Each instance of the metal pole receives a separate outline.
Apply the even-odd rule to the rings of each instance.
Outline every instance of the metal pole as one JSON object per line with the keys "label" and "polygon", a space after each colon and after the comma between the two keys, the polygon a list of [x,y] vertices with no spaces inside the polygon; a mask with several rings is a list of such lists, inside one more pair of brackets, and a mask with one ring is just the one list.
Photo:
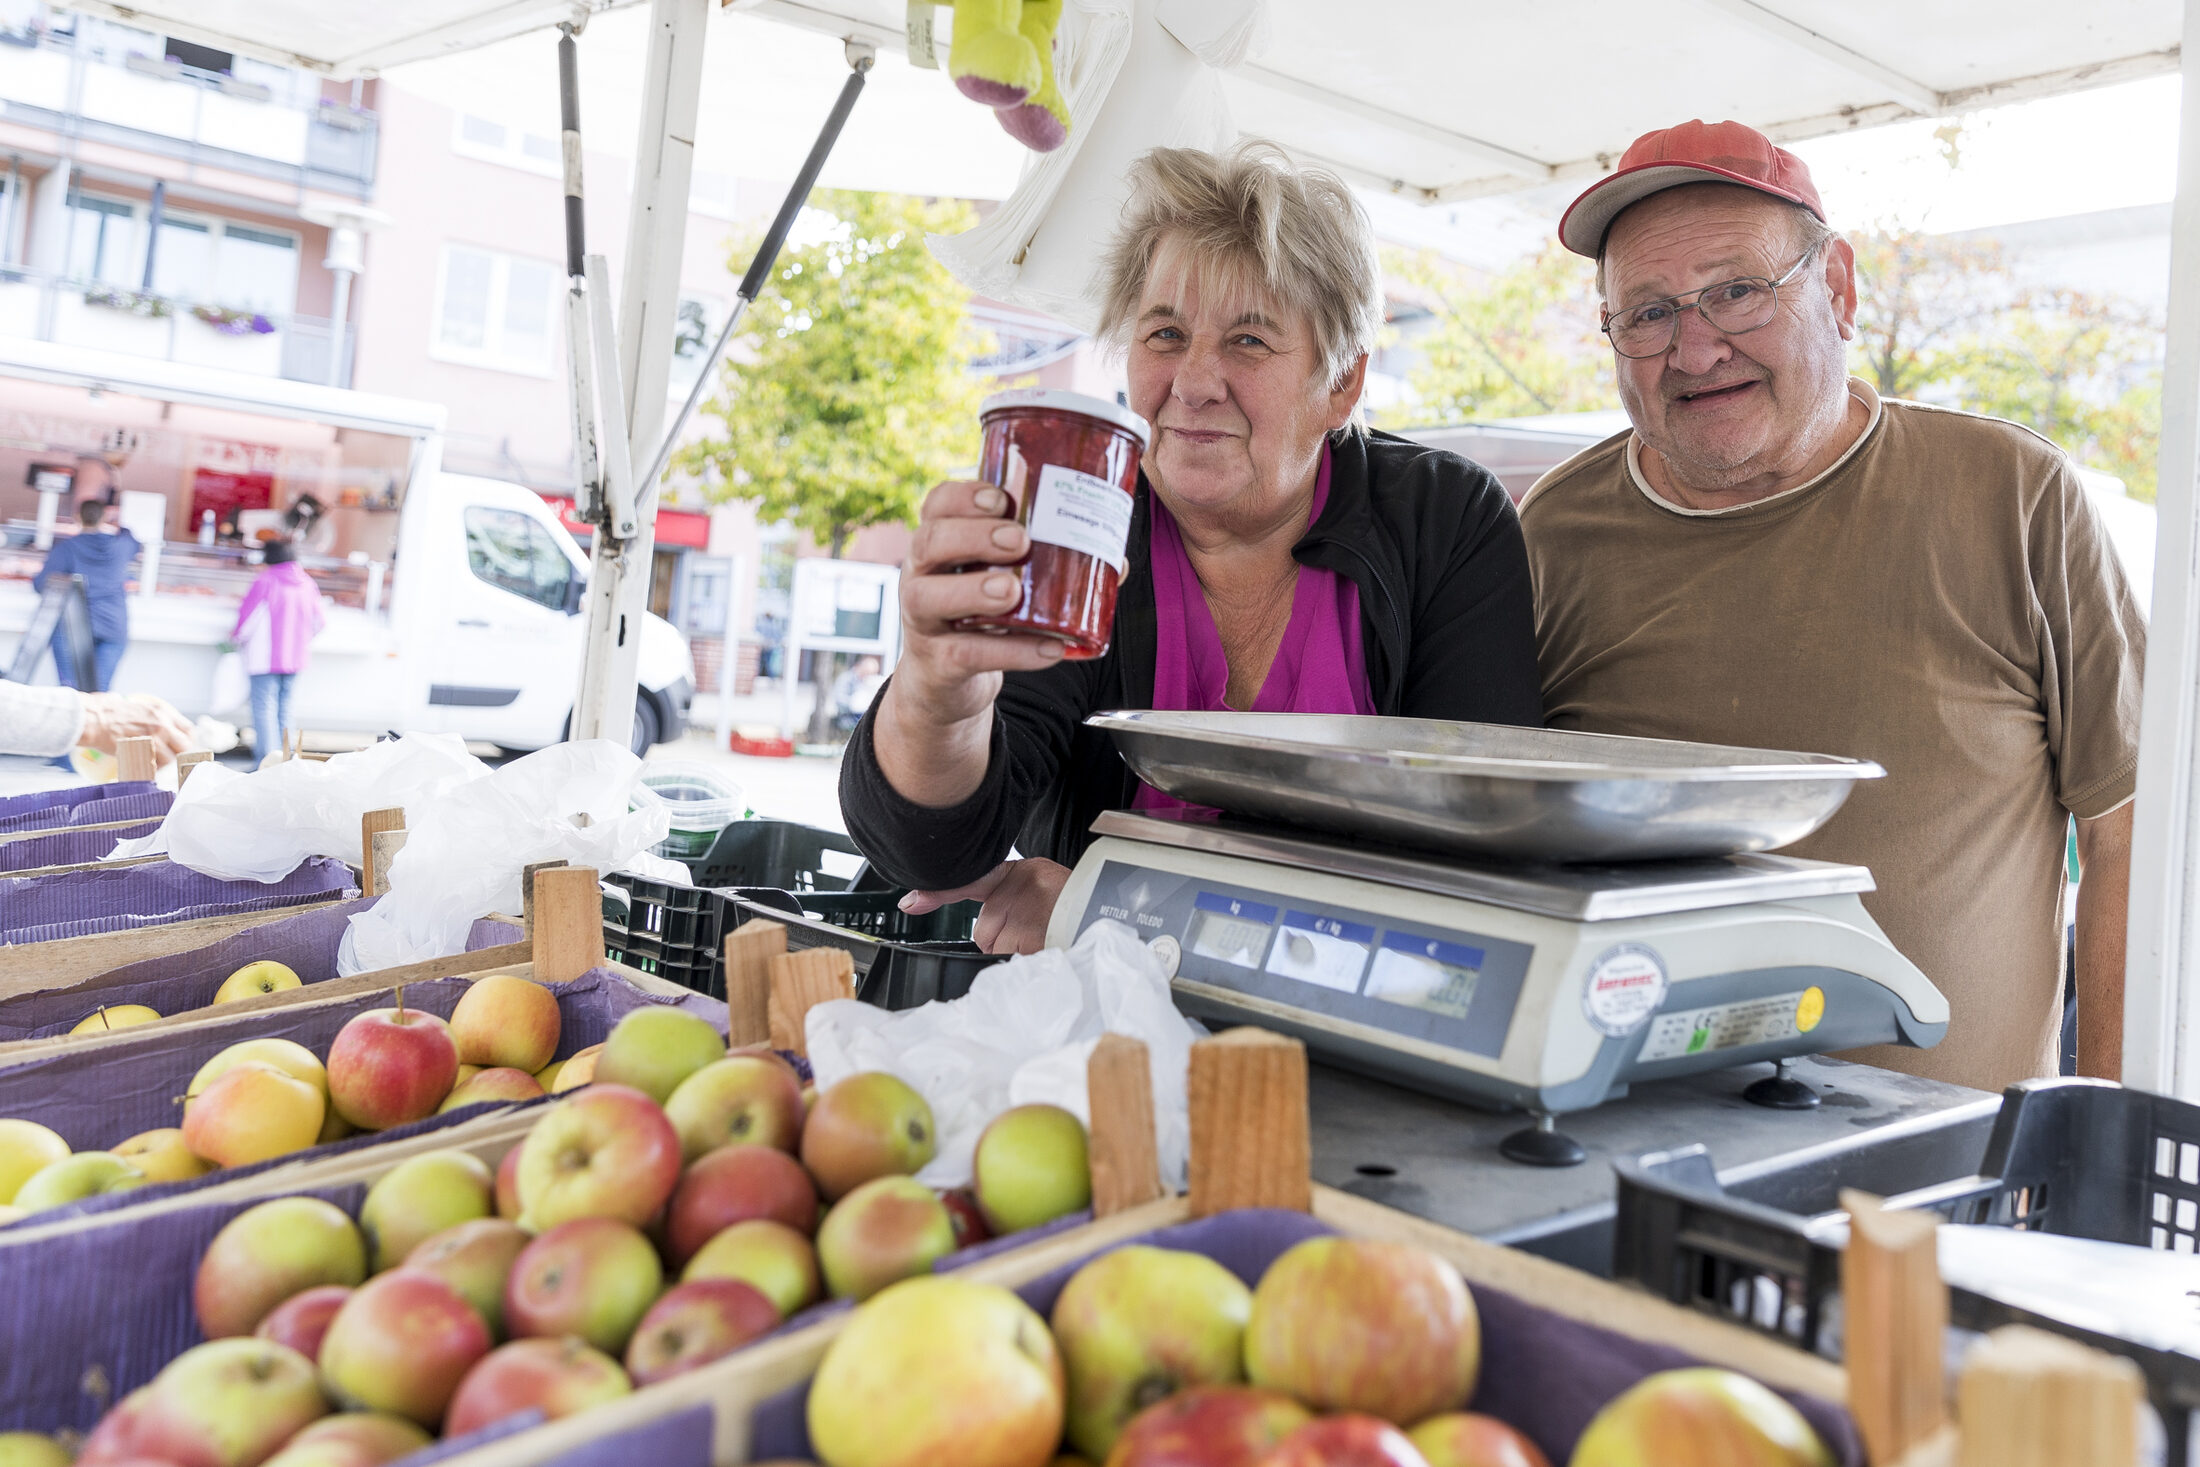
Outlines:
{"label": "metal pole", "polygon": [[326,384],[334,387],[346,386],[344,369],[345,365],[346,327],[353,273],[350,269],[337,269],[332,272],[334,276],[329,341],[329,356]]}
{"label": "metal pole", "polygon": [[159,233],[163,223],[165,207],[165,180],[156,180],[151,191],[147,222],[147,237],[141,290],[149,294],[154,289],[154,285]]}
{"label": "metal pole", "polygon": [[2178,178],[2172,221],[2167,351],[2164,375],[2157,503],[2158,544],[2141,729],[2140,772],[2135,807],[2124,1024],[2123,1080],[2130,1086],[2200,1101],[2200,893],[2200,791],[2193,776],[2200,757],[2200,0],[2186,0]]}
{"label": "metal pole", "polygon": [[580,522],[601,526],[604,509],[598,448],[599,416],[593,366],[586,280],[585,224],[575,28],[568,22],[560,25],[559,63],[567,276],[566,331],[569,404],[574,431],[575,513]]}

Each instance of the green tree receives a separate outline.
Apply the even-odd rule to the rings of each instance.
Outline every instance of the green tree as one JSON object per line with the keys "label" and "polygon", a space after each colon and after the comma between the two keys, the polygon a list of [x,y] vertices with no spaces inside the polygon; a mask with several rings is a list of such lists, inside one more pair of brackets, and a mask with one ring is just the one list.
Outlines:
{"label": "green tree", "polygon": [[2130,303],[2075,290],[2036,291],[1962,348],[1961,406],[2022,423],[2062,446],[2080,463],[2121,477],[2134,498],[2152,501],[2156,485],[2155,458],[2159,436],[2161,327]]}
{"label": "green tree", "polygon": [[[874,524],[912,522],[928,487],[974,458],[980,385],[967,370],[977,342],[967,324],[968,295],[923,246],[927,232],[958,233],[976,221],[968,204],[879,193],[820,191],[811,206],[838,224],[815,242],[786,249],[729,354],[720,390],[702,410],[719,428],[683,448],[678,460],[714,501],[750,500],[763,520],[789,522],[838,559],[857,530]],[[820,656],[812,738],[824,738],[836,657]],[[728,266],[740,273],[756,247],[753,239],[736,242]]]}
{"label": "green tree", "polygon": [[1553,243],[1507,269],[1474,284],[1432,254],[1394,252],[1386,262],[1386,273],[1432,301],[1437,324],[1414,342],[1421,358],[1408,376],[1420,421],[1443,423],[1611,408],[1619,405],[1599,320],[1593,265]]}

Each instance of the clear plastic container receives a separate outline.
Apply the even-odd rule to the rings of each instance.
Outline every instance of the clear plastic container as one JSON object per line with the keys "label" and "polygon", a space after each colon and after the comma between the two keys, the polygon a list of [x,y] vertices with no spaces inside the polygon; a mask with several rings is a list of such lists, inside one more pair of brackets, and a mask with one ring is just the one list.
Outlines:
{"label": "clear plastic container", "polygon": [[644,767],[631,802],[636,810],[660,803],[670,811],[669,836],[654,848],[654,854],[675,859],[695,859],[707,854],[720,832],[744,813],[742,788],[705,766],[667,761]]}

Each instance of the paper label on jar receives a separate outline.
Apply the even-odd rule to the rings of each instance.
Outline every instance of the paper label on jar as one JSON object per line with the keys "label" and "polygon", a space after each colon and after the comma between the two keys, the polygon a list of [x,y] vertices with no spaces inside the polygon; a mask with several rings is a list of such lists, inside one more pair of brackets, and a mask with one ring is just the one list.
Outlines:
{"label": "paper label on jar", "polygon": [[1134,499],[1110,481],[1057,464],[1042,465],[1034,491],[1027,527],[1032,540],[1077,551],[1103,561],[1122,575],[1126,564],[1126,550]]}

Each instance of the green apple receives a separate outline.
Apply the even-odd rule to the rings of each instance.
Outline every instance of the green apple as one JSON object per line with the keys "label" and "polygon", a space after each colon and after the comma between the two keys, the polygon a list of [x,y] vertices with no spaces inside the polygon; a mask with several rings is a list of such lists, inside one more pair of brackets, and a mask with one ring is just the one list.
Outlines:
{"label": "green apple", "polygon": [[1185,1387],[1242,1382],[1243,1335],[1252,1307],[1252,1292],[1225,1267],[1202,1254],[1133,1244],[1102,1255],[1074,1274],[1057,1298],[1050,1323],[1064,1358],[1068,1381],[1067,1436],[1074,1449],[1098,1462],[1106,1459],[1128,1419]]}
{"label": "green apple", "polygon": [[579,1217],[614,1217],[636,1225],[649,1224],[674,1192],[681,1166],[679,1137],[659,1104],[630,1086],[597,1083],[565,1097],[546,1110],[521,1143],[517,1175],[522,1224],[539,1231]]}
{"label": "green apple", "polygon": [[811,1239],[785,1224],[767,1219],[753,1219],[732,1225],[715,1235],[689,1260],[681,1275],[682,1282],[723,1277],[747,1282],[761,1291],[786,1318],[818,1299],[820,1271]]}
{"label": "green apple", "polygon": [[1568,1467],[1651,1467],[1664,1462],[1746,1462],[1767,1467],[1832,1467],[1834,1457],[1797,1408],[1755,1380],[1715,1366],[1665,1370],[1646,1377],[1604,1405],[1578,1439]]}
{"label": "green apple", "polygon": [[954,1227],[946,1207],[930,1188],[908,1176],[877,1177],[853,1190],[827,1213],[816,1238],[817,1257],[829,1291],[835,1298],[867,1299],[892,1283],[930,1271],[934,1262],[956,1249]]}
{"label": "green apple", "polygon": [[312,1362],[294,1350],[269,1340],[247,1338],[214,1340],[188,1349],[161,1370],[136,1414],[130,1445],[132,1455],[160,1461],[206,1463],[221,1467],[245,1467],[263,1461],[305,1425],[329,1413]]}
{"label": "green apple", "polygon": [[638,1324],[663,1289],[662,1265],[652,1244],[637,1228],[612,1218],[592,1217],[562,1223],[529,1242],[514,1261],[505,1289],[505,1322],[515,1337],[577,1337],[614,1357],[621,1355]]}
{"label": "green apple", "polygon": [[92,1034],[116,1031],[151,1022],[162,1017],[156,1010],[141,1003],[100,1007],[78,1023],[69,1031],[71,1035]]}
{"label": "green apple", "polygon": [[180,1128],[161,1128],[139,1133],[112,1147],[110,1151],[141,1171],[150,1185],[192,1179],[214,1169],[214,1164],[192,1153]]}
{"label": "green apple", "polygon": [[24,1182],[41,1169],[70,1155],[71,1147],[60,1135],[44,1125],[20,1119],[0,1119],[0,1204],[11,1203]]}
{"label": "green apple", "polygon": [[974,1154],[974,1191],[989,1227],[996,1236],[1038,1226],[1091,1206],[1091,1189],[1086,1131],[1075,1115],[1056,1105],[1034,1104],[1015,1107],[996,1117],[982,1134]]}
{"label": "green apple", "polygon": [[298,974],[286,965],[272,960],[261,960],[246,965],[232,973],[217,990],[212,1000],[212,1005],[220,1005],[300,987],[301,980]]}
{"label": "green apple", "polygon": [[1431,1467],[1551,1467],[1546,1457],[1536,1444],[1514,1428],[1490,1415],[1462,1411],[1442,1413],[1418,1423],[1406,1435]]}
{"label": "green apple", "polygon": [[367,1277],[367,1249],[358,1227],[342,1209],[323,1199],[293,1196],[263,1202],[235,1215],[215,1236],[200,1259],[193,1290],[194,1307],[203,1333],[210,1339],[251,1334],[274,1308],[299,1292],[322,1285],[356,1286]]}
{"label": "green apple", "polygon": [[690,1163],[720,1147],[733,1144],[758,1144],[791,1153],[796,1149],[804,1120],[800,1081],[793,1069],[774,1055],[739,1052],[707,1065],[684,1078],[664,1106],[681,1138],[684,1160]]}
{"label": "green apple", "polygon": [[632,1011],[619,1021],[605,1042],[594,1070],[594,1081],[633,1086],[662,1105],[685,1078],[726,1055],[726,1041],[705,1019],[669,1005],[653,1005]]}
{"label": "green apple", "polygon": [[461,1223],[435,1234],[419,1244],[405,1259],[405,1267],[430,1272],[445,1280],[473,1305],[499,1339],[504,1335],[504,1292],[513,1265],[531,1236],[517,1224],[501,1218],[483,1218]]}
{"label": "green apple", "polygon": [[935,1156],[937,1134],[932,1111],[920,1093],[889,1072],[868,1072],[846,1077],[819,1095],[802,1132],[800,1156],[827,1201],[835,1201],[866,1181],[882,1176],[915,1174]]}
{"label": "green apple", "polygon": [[377,1273],[399,1265],[420,1243],[452,1226],[494,1215],[493,1175],[487,1164],[469,1153],[448,1149],[417,1155],[399,1163],[372,1185],[361,1208],[360,1223],[370,1245],[372,1270]]}
{"label": "green apple", "polygon": [[104,1151],[77,1152],[45,1167],[25,1180],[15,1195],[13,1205],[30,1214],[100,1195],[134,1188],[145,1184],[144,1175],[124,1160]]}
{"label": "green apple", "polygon": [[0,1432],[0,1467],[68,1467],[72,1460],[70,1453],[57,1440],[39,1433],[20,1431]]}

